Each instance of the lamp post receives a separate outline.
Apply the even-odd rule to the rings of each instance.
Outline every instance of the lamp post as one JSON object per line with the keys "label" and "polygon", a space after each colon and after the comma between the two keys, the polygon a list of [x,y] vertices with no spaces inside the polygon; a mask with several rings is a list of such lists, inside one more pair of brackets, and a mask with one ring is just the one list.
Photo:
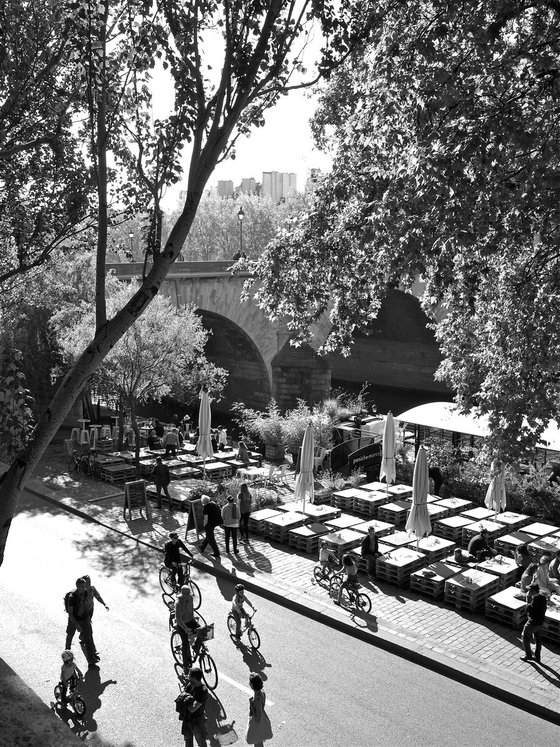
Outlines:
{"label": "lamp post", "polygon": [[131,259],[134,258],[133,243],[134,234],[131,232],[129,233],[130,249]]}
{"label": "lamp post", "polygon": [[240,237],[240,251],[239,249],[240,258],[243,258],[243,238],[242,229],[244,216],[244,212],[242,207],[240,207],[237,215],[239,223],[240,231],[239,235]]}

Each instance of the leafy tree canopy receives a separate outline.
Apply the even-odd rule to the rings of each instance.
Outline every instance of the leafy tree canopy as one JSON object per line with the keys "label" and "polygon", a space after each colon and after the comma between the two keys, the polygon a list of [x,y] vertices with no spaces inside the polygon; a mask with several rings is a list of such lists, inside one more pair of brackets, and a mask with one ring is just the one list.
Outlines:
{"label": "leafy tree canopy", "polygon": [[560,254],[558,250],[560,223],[560,8],[559,4],[468,0],[460,3],[432,0],[396,3],[385,0],[375,6],[381,20],[373,43],[335,74],[323,96],[314,124],[317,142],[333,151],[334,169],[319,188],[316,201],[303,221],[298,221],[273,244],[256,267],[261,283],[257,298],[270,315],[286,315],[297,340],[307,340],[311,324],[327,312],[333,327],[325,349],[348,349],[354,330],[369,326],[388,288],[424,281],[423,307],[428,313],[445,312],[435,331],[445,358],[438,374],[454,388],[459,403],[488,413],[493,433],[490,447],[502,457],[517,455],[535,443],[550,417],[560,419]]}

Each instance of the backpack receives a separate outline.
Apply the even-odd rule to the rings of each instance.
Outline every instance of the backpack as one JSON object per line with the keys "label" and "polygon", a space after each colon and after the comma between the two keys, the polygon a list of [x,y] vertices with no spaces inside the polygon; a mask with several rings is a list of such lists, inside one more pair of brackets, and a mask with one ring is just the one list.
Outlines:
{"label": "backpack", "polygon": [[69,614],[69,605],[70,599],[73,595],[73,591],[69,591],[64,595],[63,599],[64,607],[64,611]]}

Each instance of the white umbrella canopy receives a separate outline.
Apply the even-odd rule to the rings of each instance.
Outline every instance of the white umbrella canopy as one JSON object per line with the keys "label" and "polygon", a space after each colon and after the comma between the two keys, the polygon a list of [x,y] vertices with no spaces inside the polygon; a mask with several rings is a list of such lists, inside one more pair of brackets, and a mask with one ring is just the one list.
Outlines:
{"label": "white umbrella canopy", "polygon": [[416,456],[413,478],[413,504],[406,523],[406,529],[410,534],[414,534],[419,542],[420,537],[429,535],[432,529],[427,500],[429,479],[428,470],[427,455],[425,449],[421,445]]}
{"label": "white umbrella canopy", "polygon": [[296,477],[295,486],[294,499],[303,501],[303,508],[305,511],[305,506],[306,496],[313,504],[314,496],[314,435],[312,423],[309,423],[305,431],[301,449],[300,464],[300,471]]}
{"label": "white umbrella canopy", "polygon": [[388,486],[395,481],[396,475],[395,452],[395,431],[393,415],[390,411],[386,417],[384,425],[382,441],[382,461],[380,471],[380,481],[384,475]]}
{"label": "white umbrella canopy", "polygon": [[505,481],[505,471],[503,466],[497,462],[492,462],[490,470],[491,480],[485,498],[485,505],[490,510],[494,510],[496,517],[500,510],[505,510],[507,503]]}
{"label": "white umbrella canopy", "polygon": [[202,390],[200,394],[199,419],[198,423],[199,431],[199,435],[196,447],[196,452],[203,458],[205,463],[207,458],[212,458],[214,454],[211,441],[211,415],[210,400],[207,391]]}

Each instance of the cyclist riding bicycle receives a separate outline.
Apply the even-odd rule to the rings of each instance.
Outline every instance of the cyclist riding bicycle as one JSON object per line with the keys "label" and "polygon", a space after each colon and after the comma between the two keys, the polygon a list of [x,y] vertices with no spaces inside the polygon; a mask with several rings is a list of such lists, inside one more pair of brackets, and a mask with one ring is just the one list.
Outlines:
{"label": "cyclist riding bicycle", "polygon": [[61,702],[65,703],[67,699],[67,693],[69,685],[71,690],[75,687],[77,680],[82,678],[82,673],[75,662],[73,653],[69,649],[62,652],[61,656],[63,663],[61,669],[60,681],[62,689],[61,698]]}
{"label": "cyclist riding bicycle", "polygon": [[245,597],[245,587],[241,584],[235,585],[235,594],[232,601],[232,613],[236,622],[236,632],[234,637],[239,640],[241,636],[241,621],[242,617],[248,620],[248,614],[243,605],[247,603],[254,612],[256,607]]}
{"label": "cyclist riding bicycle", "polygon": [[[194,660],[198,655],[202,642],[201,627],[195,618],[192,594],[189,586],[182,586],[175,604],[175,626],[181,637],[182,647],[183,665],[186,672],[192,665]],[[196,633],[191,656],[190,637],[191,633]]]}
{"label": "cyclist riding bicycle", "polygon": [[193,560],[193,555],[179,538],[176,532],[169,533],[169,541],[165,543],[164,550],[164,565],[171,570],[172,584],[182,586],[184,581],[184,573],[181,563],[185,562],[180,550],[184,551],[190,560]]}
{"label": "cyclist riding bicycle", "polygon": [[356,592],[358,588],[358,569],[351,555],[347,554],[343,557],[342,569],[345,577],[339,588],[338,597],[335,603],[339,605],[341,601],[342,590],[345,588],[349,590],[349,592]]}

